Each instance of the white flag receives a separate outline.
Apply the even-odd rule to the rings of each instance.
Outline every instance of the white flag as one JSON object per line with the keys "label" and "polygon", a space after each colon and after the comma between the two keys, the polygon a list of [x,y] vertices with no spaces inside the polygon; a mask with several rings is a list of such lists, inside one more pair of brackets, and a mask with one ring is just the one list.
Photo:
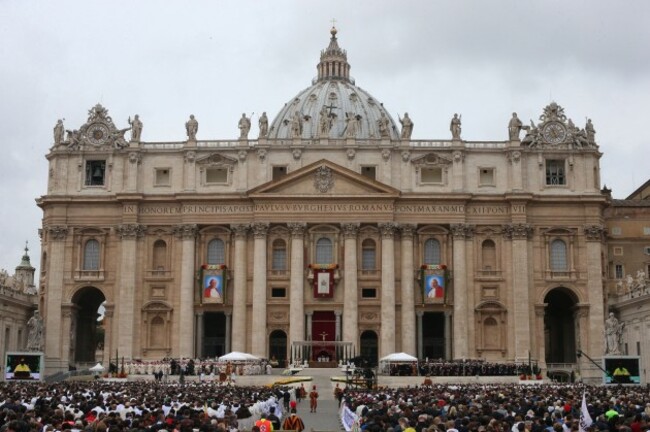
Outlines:
{"label": "white flag", "polygon": [[583,390],[583,395],[581,409],[581,413],[579,423],[579,432],[586,432],[587,428],[591,426],[593,422],[591,417],[588,411],[586,401],[585,393]]}

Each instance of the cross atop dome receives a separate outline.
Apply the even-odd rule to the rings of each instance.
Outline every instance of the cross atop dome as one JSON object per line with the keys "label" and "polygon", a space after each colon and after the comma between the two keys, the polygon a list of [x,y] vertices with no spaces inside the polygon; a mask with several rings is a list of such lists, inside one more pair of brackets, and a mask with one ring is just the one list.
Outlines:
{"label": "cross atop dome", "polygon": [[330,31],[331,37],[329,45],[326,49],[321,51],[320,60],[319,64],[317,65],[318,75],[317,81],[334,80],[341,80],[350,82],[350,77],[349,73],[350,69],[350,65],[347,61],[347,55],[346,51],[340,48],[336,36],[338,31],[334,25],[335,21],[333,19],[333,25]]}

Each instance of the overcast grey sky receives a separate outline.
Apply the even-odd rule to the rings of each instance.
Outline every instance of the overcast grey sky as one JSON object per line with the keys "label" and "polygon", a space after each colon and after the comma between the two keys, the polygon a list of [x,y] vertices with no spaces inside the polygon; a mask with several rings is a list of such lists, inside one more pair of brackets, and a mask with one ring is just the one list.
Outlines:
{"label": "overcast grey sky", "polygon": [[86,121],[88,109],[100,102],[106,107],[118,127],[127,127],[128,116],[138,113],[144,124],[143,141],[183,141],[184,123],[192,112],[200,123],[198,139],[230,139],[238,137],[237,122],[242,112],[258,114],[266,110],[271,120],[284,104],[312,82],[321,49],[327,47],[332,18],[336,19],[340,46],[347,50],[355,82],[384,104],[393,116],[408,111],[415,124],[413,139],[447,139],[449,120],[455,111],[462,114],[464,140],[506,140],[506,124],[514,110],[523,121],[537,120],[544,106],[553,100],[565,108],[565,112],[581,128],[587,117],[592,118],[601,152],[602,181],[621,199],[649,179],[650,136],[647,132],[650,98],[650,1],[550,0],[403,1],[388,0],[180,1],[0,0],[0,123],[2,127],[0,169],[1,208],[0,267],[12,271],[20,261],[25,240],[29,240],[32,263],[38,268],[40,249],[38,234],[42,213],[33,200],[46,192],[47,166],[45,155],[52,144],[52,129],[58,118],[65,118],[65,128],[77,128]]}

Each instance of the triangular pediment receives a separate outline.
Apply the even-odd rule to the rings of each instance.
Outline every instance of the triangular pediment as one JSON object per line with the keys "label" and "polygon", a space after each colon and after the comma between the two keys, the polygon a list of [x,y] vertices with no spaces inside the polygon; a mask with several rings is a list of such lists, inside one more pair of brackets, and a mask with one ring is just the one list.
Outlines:
{"label": "triangular pediment", "polygon": [[249,191],[248,196],[252,198],[275,197],[295,197],[299,196],[310,197],[318,196],[357,197],[380,197],[393,198],[399,196],[399,190],[374,180],[327,160],[323,159],[292,172],[281,178],[261,185]]}

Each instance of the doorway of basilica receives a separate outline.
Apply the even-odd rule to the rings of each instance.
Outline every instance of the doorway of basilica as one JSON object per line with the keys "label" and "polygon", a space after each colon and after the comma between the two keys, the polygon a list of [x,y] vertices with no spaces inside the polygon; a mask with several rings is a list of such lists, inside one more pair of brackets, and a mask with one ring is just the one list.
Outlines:
{"label": "doorway of basilica", "polygon": [[336,341],[336,319],[334,311],[313,311],[312,322],[311,335],[314,342],[311,353],[311,360],[315,362],[328,362],[337,360],[335,345],[326,343]]}
{"label": "doorway of basilica", "polygon": [[547,304],[544,312],[545,358],[546,363],[576,363],[576,329],[574,315],[574,308],[577,303],[577,299],[573,293],[568,289],[563,287],[552,289],[546,296],[543,302]]}
{"label": "doorway of basilica", "polygon": [[226,354],[225,350],[226,348],[226,315],[222,312],[204,312],[203,325],[204,325],[203,332],[203,348],[202,353],[203,357],[212,358],[221,356]]}
{"label": "doorway of basilica", "polygon": [[287,367],[286,358],[287,360],[287,336],[285,332],[281,330],[275,330],[270,333],[269,339],[269,359],[273,362],[277,362],[278,367]]}
{"label": "doorway of basilica", "polygon": [[99,311],[100,307],[106,299],[103,293],[99,289],[89,286],[81,289],[74,294],[72,301],[74,307],[71,315],[70,332],[71,337],[70,344],[70,357],[76,364],[93,364],[97,361],[96,356],[97,349],[103,349],[103,339],[104,331]]}
{"label": "doorway of basilica", "polygon": [[425,312],[422,317],[422,354],[424,358],[435,359],[445,359],[446,357],[444,333],[445,335],[445,317],[443,312]]}
{"label": "doorway of basilica", "polygon": [[378,337],[376,332],[368,330],[361,333],[360,338],[360,355],[369,361],[372,366],[376,366],[378,363]]}

